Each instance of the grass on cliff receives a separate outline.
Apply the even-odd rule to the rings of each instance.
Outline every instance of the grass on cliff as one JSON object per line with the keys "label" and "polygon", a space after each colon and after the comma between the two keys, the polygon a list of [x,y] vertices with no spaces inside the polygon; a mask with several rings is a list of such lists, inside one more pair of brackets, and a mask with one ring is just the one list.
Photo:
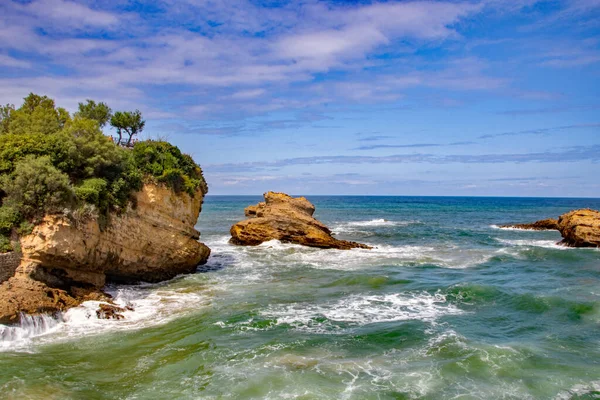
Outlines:
{"label": "grass on cliff", "polygon": [[[184,154],[176,147],[165,141],[138,141],[130,149],[119,146],[103,133],[100,126],[106,124],[106,112],[98,113],[86,109],[92,102],[80,106],[80,112],[70,115],[65,109],[56,107],[54,101],[45,96],[30,94],[19,109],[11,105],[0,107],[0,252],[10,251],[10,237],[30,232],[33,223],[44,215],[51,213],[63,213],[69,215],[94,215],[106,220],[111,213],[118,213],[126,208],[145,181],[163,183],[177,192],[185,192],[192,196],[199,190],[205,195],[208,189],[201,169],[188,154]],[[100,115],[96,120],[93,115]]]}

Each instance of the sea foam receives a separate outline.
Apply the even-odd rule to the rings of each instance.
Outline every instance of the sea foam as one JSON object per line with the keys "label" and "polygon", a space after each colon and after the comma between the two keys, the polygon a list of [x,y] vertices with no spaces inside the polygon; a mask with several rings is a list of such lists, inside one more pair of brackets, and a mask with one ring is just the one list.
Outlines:
{"label": "sea foam", "polygon": [[353,295],[334,302],[321,304],[301,303],[273,306],[259,313],[264,317],[276,320],[276,325],[286,324],[300,330],[315,331],[324,333],[336,328],[339,323],[355,326],[385,322],[412,320],[419,320],[432,323],[442,316],[463,314],[462,310],[453,305],[446,302],[445,296],[439,293],[431,294],[424,292],[418,293],[400,293],[380,295]]}
{"label": "sea foam", "polygon": [[553,249],[562,250],[566,250],[573,249],[568,247],[560,245],[554,240],[542,240],[520,239],[505,239],[495,238],[498,242],[512,246],[518,246],[539,247]]}

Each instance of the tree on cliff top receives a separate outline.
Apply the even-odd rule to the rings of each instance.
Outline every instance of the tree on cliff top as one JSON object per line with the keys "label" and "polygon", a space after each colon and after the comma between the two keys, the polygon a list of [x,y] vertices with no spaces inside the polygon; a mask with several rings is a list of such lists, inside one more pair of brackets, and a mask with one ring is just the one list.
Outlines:
{"label": "tree on cliff top", "polygon": [[97,121],[100,128],[104,127],[108,122],[111,118],[112,114],[111,108],[103,102],[97,103],[93,100],[87,99],[85,103],[78,103],[78,111],[74,115],[75,117],[79,117]]}
{"label": "tree on cliff top", "polygon": [[31,93],[24,100],[23,105],[18,109],[14,109],[14,106],[9,105],[3,106],[0,112],[0,133],[28,134],[35,133],[46,134],[51,134],[56,132],[63,128],[71,119],[70,115],[64,108],[56,107],[54,101],[46,96],[41,96]]}
{"label": "tree on cliff top", "polygon": [[[110,121],[110,125],[114,127],[117,131],[118,137],[118,144],[127,146],[131,148],[133,137],[141,132],[145,126],[145,122],[142,118],[141,112],[138,109],[133,112],[115,112]],[[122,139],[123,133],[127,133],[128,137],[127,141],[124,144]]]}

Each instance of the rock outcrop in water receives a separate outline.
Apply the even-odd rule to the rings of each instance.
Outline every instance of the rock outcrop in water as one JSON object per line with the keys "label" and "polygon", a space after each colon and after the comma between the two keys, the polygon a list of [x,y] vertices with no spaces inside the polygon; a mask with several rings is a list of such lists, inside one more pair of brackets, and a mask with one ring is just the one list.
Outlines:
{"label": "rock outcrop in water", "polygon": [[558,229],[563,237],[563,241],[560,243],[571,247],[600,247],[600,212],[595,210],[587,209],[580,209],[561,215],[558,220]]}
{"label": "rock outcrop in water", "polygon": [[199,241],[199,232],[194,228],[200,212],[204,194],[199,190],[193,198],[186,193],[177,194],[169,188],[147,183],[136,196],[135,207],[130,207],[120,215],[111,215],[109,224],[104,230],[97,219],[93,218],[78,222],[63,215],[48,215],[36,226],[31,234],[21,238],[22,259],[14,275],[0,286],[0,323],[18,322],[20,313],[32,314],[62,311],[91,299],[106,301],[110,299],[100,291],[107,280],[115,282],[132,283],[140,281],[155,282],[172,278],[178,274],[195,272],[197,266],[206,262],[210,254],[210,249]]}
{"label": "rock outcrop in water", "polygon": [[345,249],[359,248],[370,249],[370,246],[354,242],[335,239],[331,235],[330,229],[312,216],[316,208],[304,197],[295,198],[283,193],[269,192],[264,194],[265,201],[245,208],[245,215],[250,218],[235,224],[230,229],[231,237],[231,243],[239,245],[258,245],[269,240],[279,240],[283,242],[299,244],[312,247],[325,248]]}
{"label": "rock outcrop in water", "polygon": [[552,219],[547,219],[528,224],[520,224],[502,225],[501,228],[514,228],[536,230],[558,230],[564,239],[559,243],[570,247],[600,247],[600,212],[595,210],[587,209],[580,209],[571,211],[560,216],[558,220]]}
{"label": "rock outcrop in water", "polygon": [[558,220],[554,219],[549,218],[549,219],[540,220],[533,223],[517,224],[509,224],[499,226],[502,228],[512,228],[530,230],[558,230]]}

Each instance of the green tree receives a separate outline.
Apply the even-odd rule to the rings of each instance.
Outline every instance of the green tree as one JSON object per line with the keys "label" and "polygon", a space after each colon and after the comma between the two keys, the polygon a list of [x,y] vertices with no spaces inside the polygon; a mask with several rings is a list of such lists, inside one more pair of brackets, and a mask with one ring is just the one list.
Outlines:
{"label": "green tree", "polygon": [[145,122],[142,118],[141,112],[138,109],[133,112],[121,112],[119,111],[115,112],[110,121],[110,125],[116,129],[119,137],[118,144],[122,144],[123,138],[123,133],[125,133],[129,136],[124,146],[130,147],[134,136],[142,132],[145,126]]}
{"label": "green tree", "polygon": [[112,112],[111,108],[106,104],[102,102],[97,103],[93,100],[87,99],[85,103],[78,103],[78,110],[75,114],[75,117],[85,118],[97,121],[100,128],[104,127],[108,122],[111,118]]}
{"label": "green tree", "polygon": [[95,177],[107,178],[110,180],[115,179],[123,170],[123,162],[124,152],[112,143],[108,137],[102,134],[96,121],[85,118],[76,117],[72,121],[62,132],[66,137],[65,140],[72,140],[73,144],[69,158],[73,167],[72,170],[67,171],[71,177],[77,180]]}
{"label": "green tree", "polygon": [[9,132],[9,129],[11,113],[15,111],[15,106],[11,104],[7,104],[4,106],[0,106],[0,134],[4,134]]}
{"label": "green tree", "polygon": [[62,129],[70,120],[70,115],[64,108],[56,108],[54,101],[46,96],[41,96],[31,93],[24,99],[23,105],[18,109],[10,112],[8,127],[8,132],[18,134],[32,134],[39,133],[48,135],[55,133]]}

